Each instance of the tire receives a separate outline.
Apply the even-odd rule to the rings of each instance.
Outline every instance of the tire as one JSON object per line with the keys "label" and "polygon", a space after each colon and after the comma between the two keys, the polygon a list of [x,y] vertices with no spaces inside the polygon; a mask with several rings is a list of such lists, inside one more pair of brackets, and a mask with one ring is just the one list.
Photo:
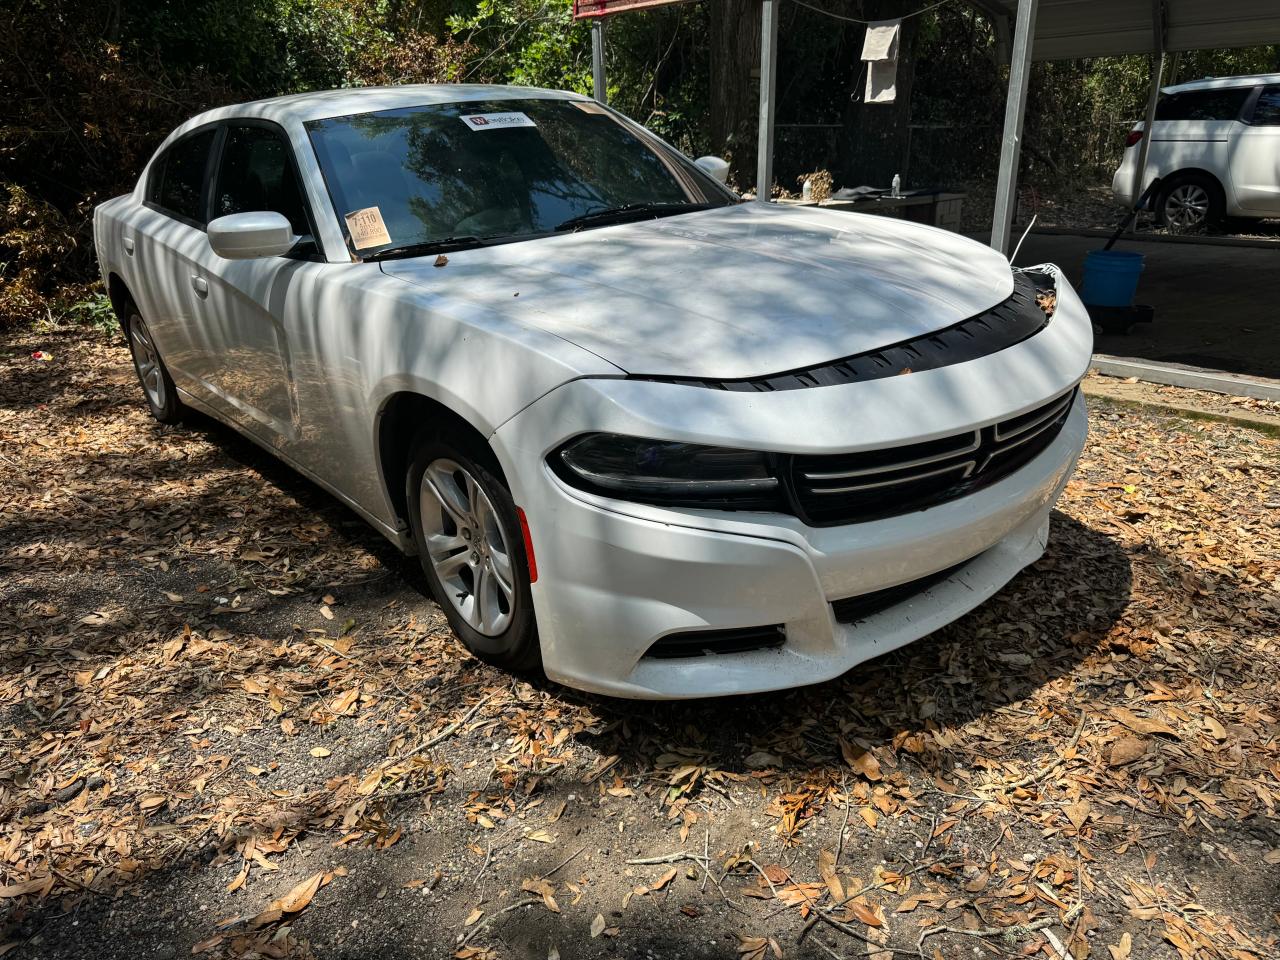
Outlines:
{"label": "tire", "polygon": [[406,486],[410,525],[424,574],[456,637],[479,659],[514,672],[532,672],[540,666],[541,659],[522,532],[514,502],[491,453],[482,443],[468,443],[424,433],[415,444]]}
{"label": "tire", "polygon": [[187,413],[187,409],[180,400],[173,382],[155,345],[148,327],[137,308],[131,303],[126,307],[125,331],[137,375],[152,416],[162,424],[175,424],[181,421]]}
{"label": "tire", "polygon": [[1155,214],[1157,223],[1171,230],[1182,232],[1189,232],[1219,224],[1225,216],[1225,197],[1221,186],[1213,177],[1203,174],[1188,173],[1171,177],[1163,187],[1156,201]]}

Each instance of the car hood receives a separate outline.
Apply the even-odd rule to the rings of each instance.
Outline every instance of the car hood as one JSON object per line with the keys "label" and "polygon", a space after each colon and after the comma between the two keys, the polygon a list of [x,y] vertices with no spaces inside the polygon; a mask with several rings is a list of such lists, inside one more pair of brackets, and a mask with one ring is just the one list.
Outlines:
{"label": "car hood", "polygon": [[755,377],[817,365],[931,333],[987,310],[1012,294],[1012,276],[1004,257],[979,243],[951,233],[893,219],[820,209],[747,203],[698,212],[453,253],[442,267],[431,256],[382,262],[384,273],[431,289],[441,310],[456,299],[557,335],[632,374],[720,379]]}

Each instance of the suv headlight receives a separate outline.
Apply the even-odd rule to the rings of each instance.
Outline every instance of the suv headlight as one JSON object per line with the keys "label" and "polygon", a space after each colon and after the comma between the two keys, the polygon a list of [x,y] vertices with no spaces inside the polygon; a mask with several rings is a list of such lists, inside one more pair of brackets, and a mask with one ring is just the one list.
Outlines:
{"label": "suv headlight", "polygon": [[551,466],[560,477],[576,487],[605,496],[650,503],[718,508],[767,510],[781,509],[781,487],[770,455],[760,452],[609,434],[588,434],[570,441],[550,456]]}

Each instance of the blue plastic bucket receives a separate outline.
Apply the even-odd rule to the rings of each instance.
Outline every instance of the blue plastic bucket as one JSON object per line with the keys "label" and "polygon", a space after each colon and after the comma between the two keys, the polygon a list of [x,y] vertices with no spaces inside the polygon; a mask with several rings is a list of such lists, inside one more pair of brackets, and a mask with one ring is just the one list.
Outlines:
{"label": "blue plastic bucket", "polygon": [[1087,253],[1084,271],[1084,279],[1081,291],[1081,298],[1086,304],[1107,307],[1132,307],[1140,276],[1144,268],[1144,256],[1137,252],[1107,250],[1094,250]]}

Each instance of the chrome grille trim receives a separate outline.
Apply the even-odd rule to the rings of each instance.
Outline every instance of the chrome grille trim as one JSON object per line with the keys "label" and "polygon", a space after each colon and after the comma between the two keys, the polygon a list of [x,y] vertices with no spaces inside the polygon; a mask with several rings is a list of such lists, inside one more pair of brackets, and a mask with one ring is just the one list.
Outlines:
{"label": "chrome grille trim", "polygon": [[919,458],[915,460],[859,469],[824,472],[806,472],[802,475],[806,480],[815,481],[849,479],[860,476],[865,476],[897,471],[944,461],[976,452],[981,445],[981,433],[977,430],[973,430],[970,441],[966,446],[932,456]]}
{"label": "chrome grille trim", "polygon": [[996,424],[994,428],[994,439],[999,442],[1018,435],[1037,427],[1043,427],[1063,412],[1064,408],[1068,407],[1074,398],[1074,390],[1062,397],[1048,409],[1040,408],[1044,412],[1036,411],[1037,417],[1025,424],[1021,424],[1010,430],[1002,430],[1002,426],[1011,421],[1007,420]]}
{"label": "chrome grille trim", "polygon": [[968,478],[977,467],[977,461],[971,460],[956,464],[949,464],[938,469],[903,477],[867,483],[836,487],[814,487],[812,493],[820,495],[830,495],[895,486],[905,482],[912,482],[959,471],[962,471],[956,479],[961,480]]}

